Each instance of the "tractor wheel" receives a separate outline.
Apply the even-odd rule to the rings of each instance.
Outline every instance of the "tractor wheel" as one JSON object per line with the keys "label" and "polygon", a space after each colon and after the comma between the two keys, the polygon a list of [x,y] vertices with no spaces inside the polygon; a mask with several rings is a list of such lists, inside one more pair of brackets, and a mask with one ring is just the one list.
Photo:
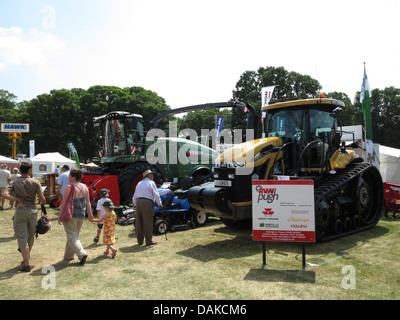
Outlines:
{"label": "tractor wheel", "polygon": [[382,181],[379,173],[375,167],[371,167],[363,173],[359,179],[357,184],[356,195],[356,210],[361,220],[362,224],[369,225],[375,225],[379,219],[381,212],[383,204],[383,192]]}
{"label": "tractor wheel", "polygon": [[191,216],[195,225],[198,226],[202,226],[206,224],[208,220],[208,216],[206,212],[202,211],[198,211],[192,208],[191,207],[190,212]]}
{"label": "tractor wheel", "polygon": [[148,164],[142,163],[138,163],[140,164],[135,164],[124,169],[118,177],[118,180],[120,192],[120,201],[121,205],[127,205],[132,203],[132,198],[136,188],[136,185],[142,180],[142,176],[143,172],[149,169],[154,172],[154,182],[158,185],[162,185],[163,179],[161,175],[158,170],[154,167]]}
{"label": "tractor wheel", "polygon": [[53,197],[51,198],[50,198],[49,202],[49,206],[52,208],[58,208],[60,204],[58,202],[58,197]]}
{"label": "tractor wheel", "polygon": [[166,220],[158,219],[154,224],[153,228],[153,232],[156,234],[165,234],[167,232],[168,228],[168,222]]}

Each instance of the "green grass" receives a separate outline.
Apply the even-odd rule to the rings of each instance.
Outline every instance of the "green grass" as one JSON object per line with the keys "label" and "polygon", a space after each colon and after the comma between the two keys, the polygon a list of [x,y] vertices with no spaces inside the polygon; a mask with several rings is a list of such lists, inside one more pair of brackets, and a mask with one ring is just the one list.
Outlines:
{"label": "green grass", "polygon": [[[219,220],[213,219],[204,227],[167,234],[167,241],[163,235],[154,237],[160,243],[154,247],[137,246],[133,226],[117,226],[116,232],[118,253],[115,259],[103,256],[104,245],[94,244],[92,240],[96,232],[96,225],[85,221],[80,238],[89,256],[85,266],[80,266],[77,260],[67,262],[62,260],[66,238],[63,227],[57,224],[58,210],[47,209],[52,222],[52,229],[45,235],[41,235],[35,242],[31,255],[31,263],[34,267],[31,273],[21,273],[17,271],[22,259],[17,250],[17,243],[13,236],[12,221],[13,210],[0,211],[0,246],[1,250],[0,271],[0,299],[144,299],[251,299],[400,299],[399,242],[400,219],[383,218],[375,228],[342,239],[320,244],[309,244],[306,248],[308,266],[305,272],[301,272],[301,245],[288,243],[267,243],[267,265],[262,269],[262,245],[251,240],[251,230],[238,230],[225,227]],[[347,265],[353,266],[356,272],[356,288],[345,290],[342,286],[343,273],[342,268]],[[43,289],[42,282],[46,276],[41,270],[46,264],[55,267],[55,289]]]}

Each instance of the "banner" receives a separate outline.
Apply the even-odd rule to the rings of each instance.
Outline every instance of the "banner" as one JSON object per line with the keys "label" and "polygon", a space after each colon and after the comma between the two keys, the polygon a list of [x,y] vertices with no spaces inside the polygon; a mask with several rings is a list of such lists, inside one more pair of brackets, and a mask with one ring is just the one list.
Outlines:
{"label": "banner", "polygon": [[261,107],[268,106],[271,99],[275,86],[270,86],[268,87],[263,87],[261,90]]}
{"label": "banner", "polygon": [[35,140],[29,140],[29,152],[30,156],[28,157],[33,158],[35,155]]}
{"label": "banner", "polygon": [[68,142],[67,144],[69,149],[71,152],[72,156],[76,163],[78,169],[81,169],[79,158],[78,154],[75,147],[72,142]]}
{"label": "banner", "polygon": [[314,187],[313,180],[252,180],[252,207],[253,213],[252,217],[253,229],[253,240],[258,241],[297,242],[315,242],[315,223],[314,200]]}
{"label": "banner", "polygon": [[217,134],[216,135],[218,139],[221,135],[223,129],[224,119],[225,121],[225,116],[216,116],[216,132]]}

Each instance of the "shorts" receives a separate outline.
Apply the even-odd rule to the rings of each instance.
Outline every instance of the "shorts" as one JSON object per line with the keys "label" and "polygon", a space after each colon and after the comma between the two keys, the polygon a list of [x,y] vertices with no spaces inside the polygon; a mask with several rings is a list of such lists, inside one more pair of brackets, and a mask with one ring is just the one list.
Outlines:
{"label": "shorts", "polygon": [[33,246],[36,231],[37,219],[37,214],[38,212],[36,208],[30,207],[20,207],[22,206],[16,208],[14,216],[14,229],[15,235],[18,241],[18,249],[27,249]]}

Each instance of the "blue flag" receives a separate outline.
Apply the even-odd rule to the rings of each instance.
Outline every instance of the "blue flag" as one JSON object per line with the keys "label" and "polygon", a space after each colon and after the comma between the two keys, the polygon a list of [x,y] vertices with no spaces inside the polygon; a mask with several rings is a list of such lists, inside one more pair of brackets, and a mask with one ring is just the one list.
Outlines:
{"label": "blue flag", "polygon": [[222,131],[225,118],[225,116],[216,116],[216,125],[217,137],[218,139],[221,135]]}

